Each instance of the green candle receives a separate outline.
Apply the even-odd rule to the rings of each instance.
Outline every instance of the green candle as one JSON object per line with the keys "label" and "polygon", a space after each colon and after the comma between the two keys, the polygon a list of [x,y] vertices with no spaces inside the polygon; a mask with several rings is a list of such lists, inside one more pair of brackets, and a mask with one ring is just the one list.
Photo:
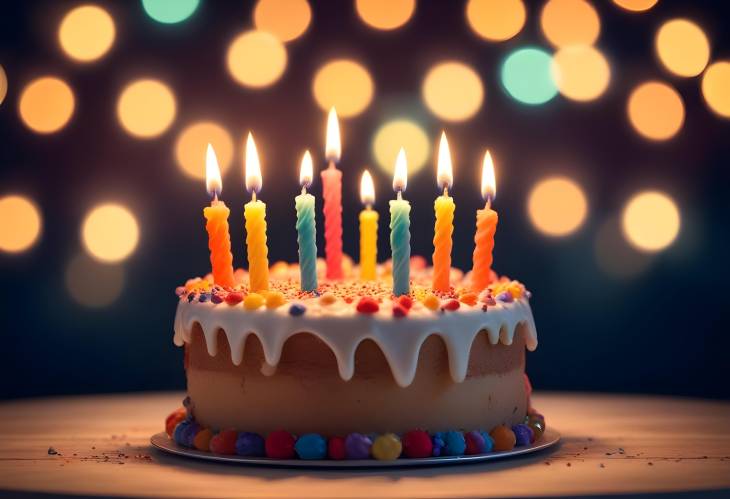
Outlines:
{"label": "green candle", "polygon": [[300,170],[300,184],[303,192],[295,198],[295,206],[297,214],[296,228],[298,236],[300,279],[301,291],[314,291],[318,288],[316,261],[317,251],[316,244],[315,197],[305,191],[311,184],[313,176],[313,168],[311,154],[307,150],[303,157]]}
{"label": "green candle", "polygon": [[397,199],[390,201],[390,212],[391,216],[390,225],[391,232],[390,236],[392,260],[393,294],[397,296],[410,293],[410,203],[402,198],[402,193],[405,189],[407,184],[407,164],[405,150],[401,147],[396,162],[393,183],[393,187],[397,194]]}

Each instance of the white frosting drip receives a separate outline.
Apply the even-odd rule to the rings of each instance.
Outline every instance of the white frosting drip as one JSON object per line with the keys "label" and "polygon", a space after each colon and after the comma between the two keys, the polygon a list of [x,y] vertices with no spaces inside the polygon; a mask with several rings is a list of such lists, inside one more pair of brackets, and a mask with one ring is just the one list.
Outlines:
{"label": "white frosting drip", "polygon": [[287,304],[274,310],[264,309],[249,311],[240,306],[231,307],[225,304],[191,302],[181,299],[176,312],[174,344],[180,346],[189,341],[196,322],[201,326],[209,355],[214,356],[217,352],[217,331],[222,330],[228,339],[233,364],[238,365],[242,362],[244,345],[249,334],[256,334],[262,346],[265,358],[266,374],[273,374],[280,359],[283,347],[287,339],[298,333],[310,333],[328,345],[336,357],[340,376],[345,380],[352,379],[355,367],[355,355],[358,345],[367,338],[374,341],[381,349],[391,368],[395,380],[401,388],[410,385],[415,377],[421,345],[432,334],[442,337],[448,351],[450,372],[454,382],[462,382],[466,376],[472,343],[479,332],[486,330],[491,344],[511,345],[518,325],[525,324],[527,349],[531,351],[537,347],[537,334],[529,302],[523,298],[510,303],[498,303],[484,312],[479,304],[471,308],[463,303],[458,311],[441,313],[431,311],[419,305],[405,318],[394,318],[383,306],[378,313],[371,315],[352,313],[352,308],[308,308],[303,316],[290,316]]}

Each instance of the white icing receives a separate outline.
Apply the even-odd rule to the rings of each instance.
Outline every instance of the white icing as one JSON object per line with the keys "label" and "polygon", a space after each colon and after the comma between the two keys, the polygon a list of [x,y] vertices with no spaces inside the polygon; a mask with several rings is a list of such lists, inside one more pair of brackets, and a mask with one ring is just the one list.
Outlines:
{"label": "white icing", "polygon": [[410,385],[415,377],[421,344],[433,333],[442,338],[448,350],[450,373],[454,382],[462,382],[466,376],[472,343],[479,332],[486,330],[491,344],[511,345],[518,326],[524,323],[526,334],[526,347],[531,351],[537,347],[537,334],[529,302],[523,298],[510,303],[498,303],[484,312],[480,304],[473,307],[462,304],[458,311],[444,313],[432,312],[417,302],[406,318],[394,318],[383,305],[378,313],[371,315],[354,313],[351,307],[338,306],[314,307],[307,303],[307,312],[301,316],[290,316],[288,304],[276,309],[245,310],[241,305],[232,307],[224,304],[189,302],[185,299],[180,300],[176,313],[174,343],[179,346],[191,340],[192,331],[196,323],[201,326],[209,355],[214,356],[217,351],[217,331],[222,330],[228,339],[233,364],[238,365],[242,362],[244,345],[249,334],[255,334],[262,345],[265,359],[262,372],[269,375],[274,373],[287,338],[299,333],[310,333],[328,345],[336,357],[340,376],[345,380],[351,379],[354,373],[355,353],[359,344],[366,339],[374,341],[381,349],[391,368],[395,380],[402,388]]}

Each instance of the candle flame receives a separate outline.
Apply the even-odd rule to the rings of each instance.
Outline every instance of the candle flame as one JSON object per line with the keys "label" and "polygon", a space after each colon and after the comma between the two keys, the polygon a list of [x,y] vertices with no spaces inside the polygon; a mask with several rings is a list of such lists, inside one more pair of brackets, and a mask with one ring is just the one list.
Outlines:
{"label": "candle flame", "polygon": [[489,150],[487,150],[484,157],[482,170],[481,189],[482,196],[485,201],[490,202],[496,197],[496,182],[493,161]]}
{"label": "candle flame", "polygon": [[341,156],[341,144],[340,133],[337,115],[335,108],[331,107],[328,115],[326,137],[326,147],[325,156],[328,161],[338,163]]}
{"label": "candle flame", "polygon": [[375,196],[374,185],[372,177],[369,171],[365,170],[362,175],[361,179],[360,188],[360,193],[361,201],[364,205],[369,206],[373,204],[375,200]]}
{"label": "candle flame", "polygon": [[206,188],[211,197],[216,197],[221,194],[222,188],[222,182],[220,170],[217,158],[214,150],[211,144],[208,142],[206,153]]}
{"label": "candle flame", "polygon": [[393,190],[403,192],[406,190],[407,182],[407,161],[405,149],[401,146],[395,164],[395,168],[393,180]]}
{"label": "candle flame", "polygon": [[453,173],[451,156],[449,147],[445,132],[442,131],[440,141],[437,165],[437,183],[440,188],[445,189],[451,188],[453,181]]}
{"label": "candle flame", "polygon": [[251,132],[249,132],[246,145],[245,168],[245,184],[246,188],[249,193],[253,192],[257,193],[261,190],[262,184],[262,178],[259,158],[254,140]]}
{"label": "candle flame", "polygon": [[310,150],[306,150],[302,158],[300,169],[300,173],[299,178],[300,186],[304,188],[308,188],[311,186],[313,178],[313,163],[311,155],[309,151]]}

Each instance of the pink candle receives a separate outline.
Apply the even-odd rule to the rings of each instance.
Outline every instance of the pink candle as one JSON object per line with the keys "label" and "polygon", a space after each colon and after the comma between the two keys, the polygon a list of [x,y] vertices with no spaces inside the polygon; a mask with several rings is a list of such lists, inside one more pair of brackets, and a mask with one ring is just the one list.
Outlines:
{"label": "pink candle", "polygon": [[342,172],[336,168],[336,164],[339,160],[341,152],[339,130],[335,109],[331,108],[328,118],[326,144],[326,157],[329,166],[321,172],[324,205],[323,209],[325,218],[325,241],[326,275],[327,279],[343,279],[342,258]]}

